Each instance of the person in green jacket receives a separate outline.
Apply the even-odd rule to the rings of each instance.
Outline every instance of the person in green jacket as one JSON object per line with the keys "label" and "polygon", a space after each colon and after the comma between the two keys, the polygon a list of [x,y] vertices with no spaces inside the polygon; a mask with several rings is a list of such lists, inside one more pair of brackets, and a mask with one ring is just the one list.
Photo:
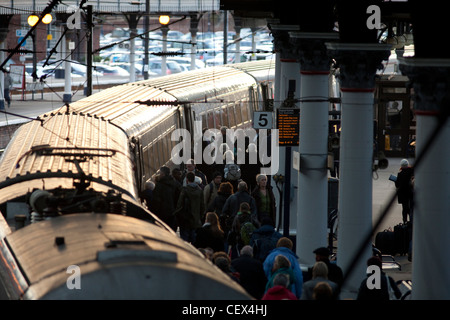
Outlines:
{"label": "person in green jacket", "polygon": [[205,211],[203,191],[195,181],[195,174],[191,172],[186,173],[187,185],[183,187],[179,197],[175,212],[180,230],[180,237],[184,240],[191,243],[195,243],[196,230],[202,226],[203,214]]}

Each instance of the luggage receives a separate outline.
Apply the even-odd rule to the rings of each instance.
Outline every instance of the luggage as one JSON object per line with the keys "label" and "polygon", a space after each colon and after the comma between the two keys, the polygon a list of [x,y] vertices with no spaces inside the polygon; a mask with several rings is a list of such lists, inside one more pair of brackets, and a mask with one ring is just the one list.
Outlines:
{"label": "luggage", "polygon": [[410,243],[412,239],[412,224],[409,222],[405,223],[401,223],[395,226],[394,229],[394,237],[396,254],[397,253],[401,255],[404,255],[409,253]]}
{"label": "luggage", "polygon": [[396,253],[396,249],[394,236],[394,232],[390,230],[385,230],[377,233],[375,240],[375,247],[380,250],[383,255],[395,255]]}

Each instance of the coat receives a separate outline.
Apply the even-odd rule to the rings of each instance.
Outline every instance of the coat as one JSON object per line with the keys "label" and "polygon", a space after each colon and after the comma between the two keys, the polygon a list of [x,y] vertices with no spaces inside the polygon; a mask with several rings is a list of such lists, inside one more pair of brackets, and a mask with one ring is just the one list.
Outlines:
{"label": "coat", "polygon": [[204,209],[203,190],[194,182],[182,187],[182,190],[180,194],[175,212],[179,226],[183,228],[190,229],[196,229],[201,227],[203,218]]}
{"label": "coat", "polygon": [[235,215],[236,215],[240,208],[240,203],[246,202],[250,205],[251,213],[253,217],[257,217],[257,209],[255,201],[253,197],[246,191],[238,191],[229,197],[225,203],[223,208],[222,213],[229,216],[231,220],[234,220]]}
{"label": "coat", "polygon": [[277,247],[269,253],[264,262],[263,265],[265,273],[269,279],[274,262],[276,256],[280,254],[284,255],[290,262],[294,273],[295,279],[295,284],[292,291],[298,299],[301,297],[303,281],[303,275],[299,265],[298,258],[294,252],[288,248],[284,247]]}
{"label": "coat", "polygon": [[159,218],[166,222],[173,217],[174,213],[181,189],[181,184],[177,181],[171,176],[164,176],[157,180],[156,182],[150,207],[152,212],[156,214]]}
{"label": "coat", "polygon": [[267,291],[262,298],[262,300],[297,300],[297,297],[288,289],[280,285],[277,285],[267,290]]}
{"label": "coat", "polygon": [[197,229],[196,234],[196,238],[194,244],[195,248],[203,248],[210,247],[214,252],[223,251],[225,247],[224,244],[224,234],[219,231],[215,232],[211,229],[211,225],[209,223],[205,223],[201,228]]}
{"label": "coat", "polygon": [[232,260],[231,263],[233,269],[240,274],[240,283],[243,288],[252,296],[256,299],[261,299],[264,293],[267,280],[264,271],[263,266],[261,262],[248,255],[243,254],[239,257]]}
{"label": "coat", "polygon": [[333,292],[333,299],[337,299],[338,295],[338,291],[339,289],[337,284],[325,278],[320,277],[316,277],[316,278],[310,280],[303,283],[302,293],[301,300],[313,300],[313,291],[315,286],[320,282],[324,282],[328,283],[331,287]]}
{"label": "coat", "polygon": [[409,201],[413,196],[413,188],[412,177],[414,176],[414,172],[413,168],[409,167],[405,168],[401,168],[397,176],[397,180],[395,181],[395,185],[398,190],[397,194],[398,196],[398,203],[401,203]]}
{"label": "coat", "polygon": [[251,195],[255,200],[256,205],[258,214],[258,219],[261,223],[264,217],[268,217],[272,219],[273,223],[276,223],[276,203],[274,194],[271,186],[266,186],[267,192],[268,197],[269,195],[270,203],[270,211],[268,212],[262,212],[261,207],[261,194],[259,191],[259,187],[257,187],[252,191]]}

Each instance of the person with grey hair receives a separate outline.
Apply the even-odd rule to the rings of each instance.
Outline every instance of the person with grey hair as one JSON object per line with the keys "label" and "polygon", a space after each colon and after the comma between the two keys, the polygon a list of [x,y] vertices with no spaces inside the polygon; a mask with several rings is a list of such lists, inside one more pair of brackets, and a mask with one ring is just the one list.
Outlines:
{"label": "person with grey hair", "polygon": [[250,205],[250,209],[252,218],[257,220],[257,209],[255,199],[249,194],[246,182],[242,181],[237,184],[237,192],[227,198],[222,210],[222,214],[228,215],[232,222],[240,208],[241,203],[246,202]]}
{"label": "person with grey hair", "polygon": [[275,225],[276,221],[276,208],[275,197],[272,188],[268,183],[268,179],[266,175],[262,174],[258,174],[256,177],[256,186],[250,195],[255,199],[258,215],[258,220],[261,221],[265,218],[270,218]]}
{"label": "person with grey hair", "polygon": [[338,285],[332,281],[328,280],[328,267],[323,261],[319,261],[314,264],[312,272],[312,279],[305,282],[303,284],[301,300],[313,300],[313,295],[314,289],[318,283],[324,282],[328,284],[331,288],[333,293],[333,298],[338,300]]}
{"label": "person with grey hair", "polygon": [[289,284],[290,280],[288,275],[283,273],[279,273],[274,277],[273,282],[273,287],[267,290],[267,291],[262,298],[262,300],[297,300],[297,297],[287,288]]}
{"label": "person with grey hair", "polygon": [[253,247],[247,245],[242,248],[240,252],[240,256],[232,260],[231,263],[232,269],[240,273],[240,284],[250,295],[256,299],[261,299],[264,293],[267,280],[264,271],[262,263],[253,257]]}

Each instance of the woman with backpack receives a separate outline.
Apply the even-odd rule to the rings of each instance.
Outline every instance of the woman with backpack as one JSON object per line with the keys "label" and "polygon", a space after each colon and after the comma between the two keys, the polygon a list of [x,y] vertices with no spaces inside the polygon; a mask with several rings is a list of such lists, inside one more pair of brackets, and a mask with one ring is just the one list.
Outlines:
{"label": "woman with backpack", "polygon": [[230,254],[232,259],[239,256],[240,251],[245,245],[249,245],[250,241],[252,235],[254,230],[258,229],[258,223],[254,221],[253,222],[250,206],[247,202],[243,202],[240,204],[240,208],[235,217],[233,221],[232,227],[228,237],[228,244],[231,250]]}

